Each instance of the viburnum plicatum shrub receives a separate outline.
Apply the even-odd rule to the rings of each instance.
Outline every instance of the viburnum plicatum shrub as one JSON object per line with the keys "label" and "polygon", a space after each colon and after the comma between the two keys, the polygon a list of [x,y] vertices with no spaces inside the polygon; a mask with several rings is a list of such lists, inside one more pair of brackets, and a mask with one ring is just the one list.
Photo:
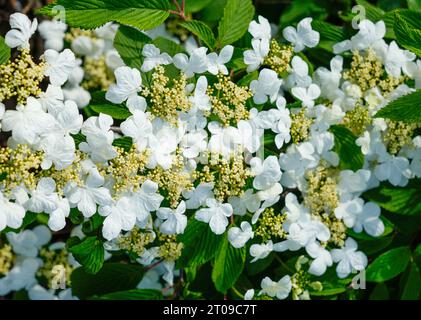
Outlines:
{"label": "viburnum plicatum shrub", "polygon": [[[0,296],[36,299],[196,299],[207,298],[250,299],[357,299],[419,298],[421,285],[419,236],[421,204],[421,91],[421,14],[415,2],[409,1],[410,9],[396,9],[386,12],[362,0],[367,17],[359,18],[356,30],[350,26],[356,17],[342,13],[343,26],[304,16],[288,26],[287,16],[315,10],[294,2],[281,17],[281,29],[256,12],[251,0],[224,0],[219,9],[209,1],[130,0],[117,3],[113,0],[58,0],[37,12],[55,18],[39,22],[19,12],[10,16],[10,30],[0,40],[0,114],[3,145],[0,154]],[[37,31],[42,38],[46,49],[39,59],[32,55],[30,41]]]}

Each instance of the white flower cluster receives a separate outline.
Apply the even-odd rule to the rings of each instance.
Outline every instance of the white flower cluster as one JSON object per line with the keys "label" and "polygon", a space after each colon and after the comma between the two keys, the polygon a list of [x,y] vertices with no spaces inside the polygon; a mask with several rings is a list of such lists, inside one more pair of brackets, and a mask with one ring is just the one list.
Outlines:
{"label": "white flower cluster", "polygon": [[[37,96],[28,97],[26,103],[7,110],[0,100],[1,131],[12,133],[4,153],[19,164],[9,170],[7,160],[0,159],[0,172],[5,167],[6,177],[0,180],[0,230],[20,228],[28,213],[48,214],[48,226],[53,232],[64,229],[71,210],[77,210],[86,220],[96,215],[103,218],[102,233],[108,251],[123,249],[137,253],[137,261],[146,266],[162,261],[162,271],[151,270],[138,287],[156,287],[160,275],[169,285],[173,282],[175,263],[182,249],[175,238],[186,230],[190,218],[209,224],[210,231],[217,235],[226,233],[233,248],[247,247],[253,263],[272,254],[289,251],[304,255],[296,269],[320,277],[335,263],[338,277],[343,278],[367,266],[367,258],[347,231],[378,237],[386,232],[379,205],[362,199],[363,193],[386,180],[395,186],[405,186],[411,178],[421,177],[421,137],[401,124],[374,117],[375,113],[391,101],[414,90],[403,79],[413,79],[420,86],[420,63],[411,52],[399,48],[395,42],[384,42],[385,24],[362,20],[357,35],[334,46],[335,57],[330,62],[330,70],[321,66],[312,72],[300,52],[318,46],[320,34],[312,29],[311,18],[304,19],[297,26],[284,29],[282,46],[272,37],[271,26],[265,18],[260,17],[249,25],[252,49],[244,51],[244,62],[254,77],[245,87],[231,81],[228,68],[235,48],[227,45],[216,54],[203,47],[193,47],[172,57],[150,43],[142,48],[143,63],[140,70],[125,65],[112,45],[116,29],[111,23],[88,35],[74,31],[71,40],[71,49],[63,49],[67,26],[57,22],[44,22],[38,27],[48,49],[43,56],[49,87]],[[9,232],[7,238],[17,256],[15,265],[0,281],[0,295],[24,288],[28,289],[30,298],[41,299],[72,298],[71,291],[50,292],[36,282],[43,264],[38,256],[40,249],[50,242],[51,232],[40,226],[17,234]],[[357,170],[342,169],[331,128],[344,126],[358,137],[356,142],[364,156],[363,167]],[[106,99],[111,104],[126,104],[129,116],[118,122],[104,112],[84,119],[78,110],[89,103],[89,90],[106,87]],[[289,274],[276,282],[267,277],[262,280],[260,294],[285,300],[292,292],[294,298],[307,298],[309,288],[298,282],[296,274]],[[21,14],[13,14],[10,21],[12,29],[6,36],[6,43],[11,47],[27,49],[38,24]],[[85,67],[88,60],[95,66],[102,59],[113,77],[105,79],[106,72],[93,79]],[[355,61],[349,68],[340,54],[350,50]],[[181,76],[170,80],[165,72],[168,67],[176,68]],[[132,142],[133,146],[127,150],[117,145],[123,140]],[[255,290],[249,290],[244,297],[251,300]],[[69,266],[78,266],[70,255]],[[56,242],[50,250],[62,250]],[[266,147],[272,143],[270,154]]]}

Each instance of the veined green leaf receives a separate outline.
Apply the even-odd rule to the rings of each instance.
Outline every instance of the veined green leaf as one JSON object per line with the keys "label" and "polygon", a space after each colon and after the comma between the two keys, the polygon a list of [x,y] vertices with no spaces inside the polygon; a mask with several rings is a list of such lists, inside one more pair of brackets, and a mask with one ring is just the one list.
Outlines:
{"label": "veined green leaf", "polygon": [[362,168],[364,163],[364,157],[359,146],[355,144],[356,139],[355,135],[348,129],[339,125],[335,125],[331,126],[330,130],[333,134],[335,143],[334,149],[339,156],[340,160],[340,167],[342,170],[346,169],[350,169],[356,171]]}
{"label": "veined green leaf", "polygon": [[226,45],[231,44],[238,40],[247,32],[249,24],[253,18],[255,10],[251,0],[228,0],[224,10],[224,14],[222,18],[219,23],[218,32],[218,41],[219,47],[223,47]]}
{"label": "veined green leaf", "polygon": [[412,93],[403,96],[391,102],[383,108],[376,113],[375,117],[380,118],[386,118],[397,121],[410,122],[417,122],[421,121],[421,89],[419,89]]}
{"label": "veined green leaf", "polygon": [[215,47],[216,40],[212,30],[211,29],[208,25],[200,21],[195,20],[191,20],[180,24],[182,26],[194,34],[207,45],[211,49]]}
{"label": "veined green leaf", "polygon": [[406,247],[401,247],[392,249],[384,253],[378,257],[367,267],[366,272],[366,280],[372,282],[382,282],[387,281],[397,276],[403,272],[406,268],[410,260],[411,252],[409,248],[405,246]]}
{"label": "veined green leaf", "polygon": [[70,238],[75,240],[69,248],[69,252],[71,252],[76,260],[83,266],[84,270],[88,273],[95,274],[102,268],[104,261],[104,249],[103,244],[97,237],[93,236],[91,237],[87,237],[82,240],[76,237]]}
{"label": "veined green leaf", "polygon": [[63,6],[65,9],[65,16],[66,22],[69,26],[87,29],[93,29],[101,26],[111,21],[130,26],[136,27],[142,30],[148,30],[158,26],[164,22],[169,16],[169,0],[126,0],[122,1],[108,0],[58,0],[53,3],[46,6],[39,10],[39,13],[51,16],[55,15],[53,9],[57,6]]}
{"label": "veined green leaf", "polygon": [[0,65],[3,64],[5,64],[10,58],[11,53],[11,49],[6,45],[5,40],[4,38],[0,36]]}

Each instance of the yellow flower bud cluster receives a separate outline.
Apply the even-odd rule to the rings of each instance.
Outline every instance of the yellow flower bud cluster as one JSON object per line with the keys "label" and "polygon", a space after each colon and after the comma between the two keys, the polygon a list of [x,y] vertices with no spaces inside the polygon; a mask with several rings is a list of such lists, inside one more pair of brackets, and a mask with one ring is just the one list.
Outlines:
{"label": "yellow flower bud cluster", "polygon": [[240,86],[231,81],[229,77],[218,74],[217,77],[217,82],[211,87],[209,87],[207,92],[210,98],[212,105],[212,113],[217,116],[220,121],[226,126],[236,126],[239,121],[249,119],[249,112],[246,106],[246,103],[253,95],[249,88]]}
{"label": "yellow flower bud cluster", "polygon": [[280,75],[285,71],[286,71],[293,56],[293,46],[289,45],[280,44],[276,39],[272,39],[270,45],[270,50],[268,55],[264,61],[264,65],[268,66]]}
{"label": "yellow flower bud cluster", "polygon": [[115,82],[115,78],[113,73],[106,64],[105,58],[106,57],[102,56],[97,59],[86,57],[84,63],[83,68],[85,73],[83,78],[85,78],[81,86],[87,90],[91,90],[93,89],[106,91],[111,84]]}
{"label": "yellow flower bud cluster", "polygon": [[254,232],[256,236],[262,237],[263,242],[267,242],[269,240],[276,238],[284,238],[286,234],[283,228],[283,222],[285,221],[286,215],[284,214],[275,214],[274,208],[266,208],[262,213],[259,219],[259,224]]}
{"label": "yellow flower bud cluster", "polygon": [[251,172],[247,167],[242,153],[236,152],[238,153],[233,154],[228,158],[216,153],[210,154],[208,164],[195,173],[201,182],[212,182],[214,185],[214,194],[216,199],[222,202],[227,200],[231,196],[241,197],[244,192],[244,188],[247,182],[247,179],[253,176]]}
{"label": "yellow flower bud cluster", "polygon": [[14,258],[12,249],[10,245],[6,244],[1,248],[0,249],[0,275],[5,275],[9,272],[12,267],[13,263],[13,258]]}
{"label": "yellow flower bud cluster", "polygon": [[152,76],[152,84],[149,90],[144,90],[142,94],[150,99],[149,109],[152,114],[165,120],[175,126],[178,124],[178,111],[188,112],[192,105],[188,98],[186,91],[187,79],[183,73],[177,78],[171,79],[165,75],[165,69],[161,66],[157,66]]}
{"label": "yellow flower bud cluster", "polygon": [[369,109],[359,104],[352,110],[347,112],[345,116],[342,121],[344,126],[351,130],[355,135],[360,136],[366,129],[368,125],[370,125],[372,120],[369,114]]}
{"label": "yellow flower bud cluster", "polygon": [[334,210],[339,204],[339,200],[336,187],[335,172],[327,168],[322,162],[316,169],[307,171],[306,175],[307,185],[306,191],[304,197],[304,205],[310,209],[310,213],[314,216],[321,216],[325,214],[329,215],[333,214]]}
{"label": "yellow flower bud cluster", "polygon": [[384,73],[384,69],[382,63],[377,56],[373,49],[369,48],[366,53],[362,55],[362,52],[358,51],[354,51],[351,64],[351,68],[343,73],[343,78],[353,83],[358,85],[361,89],[364,92],[378,85]]}
{"label": "yellow flower bud cluster", "polygon": [[66,281],[66,285],[70,287],[71,281],[70,279],[73,268],[70,264],[68,260],[68,251],[64,248],[60,250],[49,250],[45,248],[41,248],[39,256],[44,262],[41,268],[39,268],[37,272],[37,276],[45,278],[47,281],[49,286],[51,285],[53,277],[55,276],[52,271],[55,266],[60,265],[64,266]]}
{"label": "yellow flower bud cluster", "polygon": [[16,97],[18,104],[25,104],[28,97],[33,96],[38,97],[41,92],[40,85],[44,77],[45,62],[41,61],[38,65],[33,60],[29,50],[25,49],[24,50],[20,50],[18,55],[14,61],[10,61],[6,64],[0,66],[0,102],[9,99]]}
{"label": "yellow flower bud cluster", "polygon": [[148,244],[152,243],[155,238],[153,233],[146,231],[144,232],[137,227],[136,227],[128,233],[120,236],[117,240],[117,244],[120,249],[130,252],[134,253],[140,257]]}
{"label": "yellow flower bud cluster", "polygon": [[139,152],[135,144],[131,148],[127,153],[123,148],[116,147],[115,149],[119,155],[110,161],[110,165],[105,168],[105,174],[110,174],[114,181],[113,189],[117,195],[127,191],[136,191],[144,179],[144,173],[146,165],[149,160],[150,152],[146,150]]}
{"label": "yellow flower bud cluster", "polygon": [[85,30],[78,28],[70,28],[70,31],[65,34],[65,41],[69,42],[70,43],[74,41],[77,37],[84,36],[94,39],[96,38],[94,32],[91,30]]}
{"label": "yellow flower bud cluster", "polygon": [[40,166],[44,157],[43,152],[31,150],[27,145],[18,145],[14,150],[8,147],[0,148],[0,184],[5,194],[12,192],[17,187],[23,185],[31,190],[35,188],[39,179],[39,173],[41,170]]}
{"label": "yellow flower bud cluster", "polygon": [[153,181],[157,183],[165,198],[169,201],[170,207],[175,208],[178,206],[181,196],[183,190],[190,190],[193,188],[192,175],[184,170],[184,165],[183,158],[178,150],[176,155],[171,167],[168,170],[164,170],[162,167],[158,166],[149,172],[147,174],[145,178]]}
{"label": "yellow flower bud cluster", "polygon": [[402,147],[407,146],[412,146],[412,138],[414,135],[416,129],[421,127],[420,123],[409,123],[398,121],[394,121],[386,119],[387,126],[388,126],[386,131],[383,135],[383,140],[386,145],[388,150],[392,154],[398,154]]}
{"label": "yellow flower bud cluster", "polygon": [[179,243],[178,244],[176,235],[170,235],[158,234],[158,240],[162,243],[160,244],[158,253],[160,257],[167,261],[175,261],[181,256],[182,250],[184,246],[183,243]]}
{"label": "yellow flower bud cluster", "polygon": [[324,214],[322,217],[322,222],[329,228],[331,235],[331,236],[328,242],[333,244],[339,247],[343,247],[347,236],[346,233],[347,228],[343,221],[339,220],[335,217],[331,215]]}
{"label": "yellow flower bud cluster", "polygon": [[309,118],[305,115],[305,110],[303,109],[296,113],[291,113],[291,124],[290,133],[293,143],[297,144],[306,140],[309,138],[310,128],[313,122],[313,120]]}

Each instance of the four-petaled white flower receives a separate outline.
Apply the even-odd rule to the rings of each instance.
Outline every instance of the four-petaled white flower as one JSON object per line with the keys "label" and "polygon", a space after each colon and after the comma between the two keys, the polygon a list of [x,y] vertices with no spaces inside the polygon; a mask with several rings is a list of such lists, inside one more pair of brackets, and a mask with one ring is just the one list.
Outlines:
{"label": "four-petaled white flower", "polygon": [[194,74],[200,74],[206,72],[208,68],[209,63],[207,55],[207,48],[202,47],[193,50],[190,55],[190,57],[183,53],[179,53],[174,56],[173,60],[176,67],[181,70],[185,74],[188,79],[194,76]]}
{"label": "four-petaled white flower", "polygon": [[309,108],[313,107],[315,104],[315,100],[320,96],[321,92],[320,88],[315,84],[311,84],[308,88],[299,87],[295,87],[291,89],[292,94],[298,99],[302,101],[302,105]]}
{"label": "four-petaled white flower", "polygon": [[207,199],[206,204],[208,208],[203,208],[197,211],[195,215],[196,219],[203,222],[208,223],[212,231],[213,232],[218,235],[224,233],[229,223],[228,218],[233,215],[233,209],[230,203],[221,203],[214,199]]}
{"label": "four-petaled white flower", "polygon": [[137,69],[124,66],[116,69],[114,73],[116,80],[116,84],[111,84],[106,94],[106,99],[111,102],[116,104],[120,104],[127,100],[127,106],[132,113],[136,110],[145,111],[146,107],[146,102],[145,98],[138,95],[138,92],[141,90],[142,80],[140,72]]}
{"label": "four-petaled white flower", "polygon": [[253,258],[251,261],[252,263],[258,260],[266,258],[272,252],[274,248],[272,240],[269,240],[267,243],[263,244],[253,244],[250,248],[250,254]]}
{"label": "four-petaled white flower", "polygon": [[228,234],[228,239],[232,246],[236,248],[242,248],[247,242],[249,240],[254,237],[254,233],[251,226],[248,222],[244,221],[240,224],[240,228],[238,227],[233,227],[229,229]]}
{"label": "four-petaled white flower", "polygon": [[197,109],[199,110],[208,111],[211,109],[212,105],[209,97],[207,94],[208,86],[208,82],[206,77],[205,76],[201,76],[197,81],[194,93],[193,95],[189,97],[189,101],[192,103],[192,107]]}
{"label": "four-petaled white flower", "polygon": [[282,79],[279,79],[277,74],[275,71],[268,69],[263,69],[259,74],[258,80],[253,80],[250,84],[250,88],[253,93],[253,99],[256,104],[262,104],[268,101],[268,98],[271,103],[277,101],[279,91],[282,84]]}
{"label": "four-petaled white flower", "polygon": [[293,44],[295,52],[300,52],[306,47],[312,48],[316,46],[319,42],[320,38],[320,34],[316,31],[313,30],[311,26],[312,18],[305,18],[299,22],[296,29],[290,26],[285,28],[283,31],[284,38]]}
{"label": "four-petaled white flower", "polygon": [[23,49],[29,49],[29,40],[34,33],[36,32],[38,25],[37,19],[34,19],[32,23],[29,18],[25,14],[19,13],[15,13],[10,15],[9,22],[12,30],[8,31],[5,37],[5,42],[9,47],[13,48],[17,47]]}
{"label": "four-petaled white flower", "polygon": [[165,208],[161,208],[157,211],[157,215],[159,219],[163,220],[159,227],[160,231],[164,234],[179,234],[184,233],[184,229],[186,228],[187,224],[187,218],[185,214],[186,206],[185,202],[182,200],[176,209]]}
{"label": "four-petaled white flower", "polygon": [[70,49],[66,49],[60,53],[52,49],[47,49],[44,54],[44,57],[47,67],[44,72],[45,76],[48,76],[52,85],[56,86],[60,86],[64,84],[68,79],[73,70],[77,66],[77,62],[74,53]]}
{"label": "four-petaled white flower", "polygon": [[254,21],[250,22],[248,30],[251,35],[252,35],[254,39],[270,39],[272,35],[271,34],[272,30],[270,24],[268,20],[262,16],[258,15],[258,20],[259,22]]}
{"label": "four-petaled white flower", "polygon": [[314,275],[319,276],[323,275],[326,271],[327,267],[331,267],[333,263],[332,258],[329,252],[319,244],[318,244],[314,242],[310,244],[306,247],[306,249],[307,253],[314,259],[310,265],[309,271],[308,272]]}
{"label": "four-petaled white flower", "polygon": [[227,64],[231,59],[234,51],[234,47],[230,45],[227,45],[220,51],[219,56],[217,53],[213,52],[209,54],[208,55],[208,69],[206,70],[212,74],[216,75],[220,73],[224,75],[228,75],[228,70],[225,64]]}
{"label": "four-petaled white flower", "polygon": [[345,278],[351,273],[355,271],[359,271],[364,270],[367,265],[367,258],[363,252],[357,250],[357,244],[355,240],[351,238],[347,238],[345,242],[345,246],[340,249],[334,249],[331,251],[331,255],[334,262],[339,262],[336,269],[337,274],[339,278]]}
{"label": "four-petaled white flower", "polygon": [[20,205],[16,203],[11,202],[8,198],[7,199],[0,190],[0,232],[8,226],[15,229],[20,227],[22,225],[23,219],[25,215],[25,209]]}
{"label": "four-petaled white flower", "polygon": [[268,277],[266,277],[262,280],[261,285],[262,289],[259,294],[260,295],[265,294],[271,297],[275,297],[278,299],[282,300],[288,297],[288,296],[291,291],[292,287],[292,283],[289,275],[286,275],[277,282],[273,281]]}
{"label": "four-petaled white flower", "polygon": [[141,68],[142,73],[143,72],[148,72],[152,70],[159,65],[167,65],[172,63],[172,58],[166,53],[161,53],[160,49],[155,46],[156,45],[151,44],[147,44],[143,46],[142,54],[145,58]]}
{"label": "four-petaled white flower", "polygon": [[264,60],[269,53],[270,48],[268,39],[263,39],[261,40],[255,39],[253,40],[252,41],[252,50],[246,50],[244,53],[244,62],[247,66],[248,64],[247,71],[248,72],[252,72],[256,70],[263,64]]}

